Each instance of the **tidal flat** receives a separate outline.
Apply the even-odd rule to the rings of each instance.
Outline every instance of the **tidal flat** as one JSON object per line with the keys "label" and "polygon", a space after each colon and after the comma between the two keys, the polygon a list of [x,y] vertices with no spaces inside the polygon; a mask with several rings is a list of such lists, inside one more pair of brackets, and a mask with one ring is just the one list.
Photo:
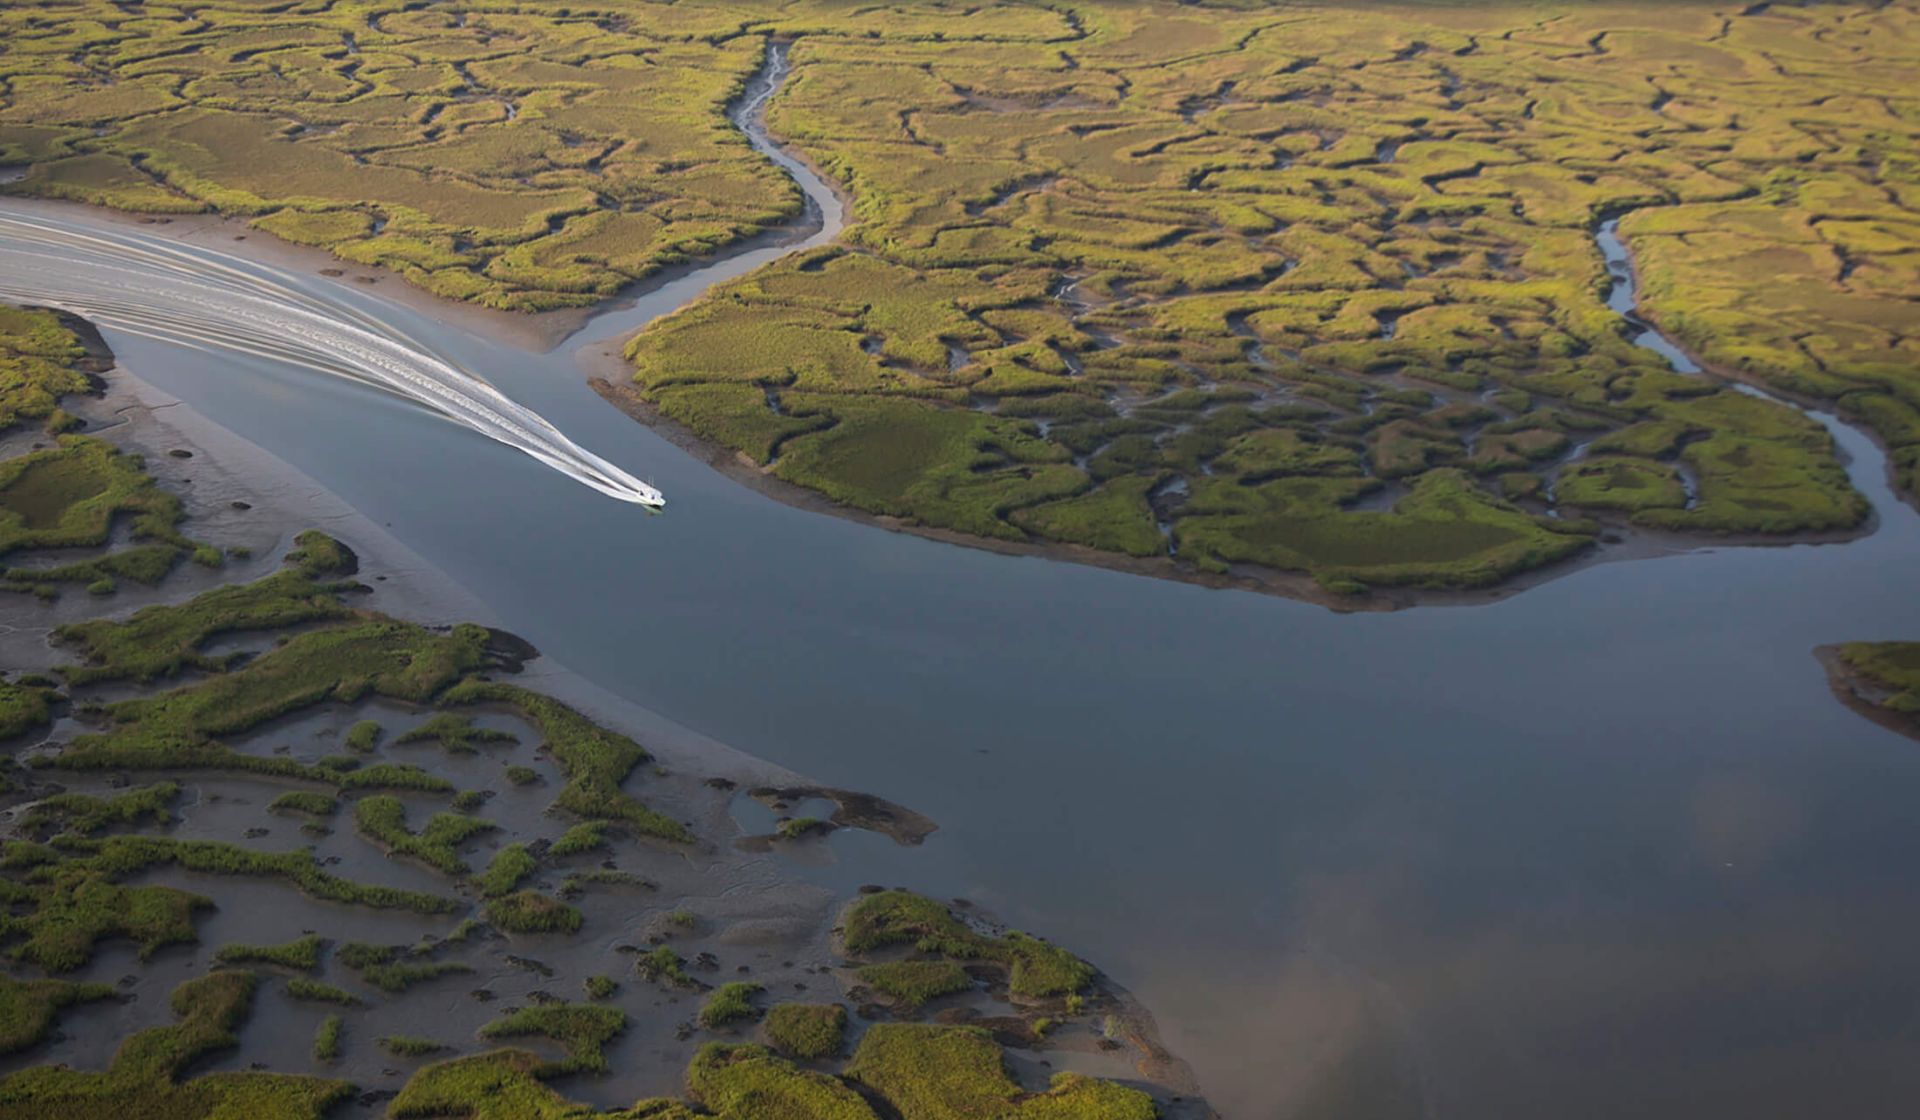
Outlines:
{"label": "tidal flat", "polygon": [[[775,845],[748,844],[729,807],[750,793],[775,811],[829,797],[836,828],[876,827],[903,845],[923,841],[934,823],[874,797],[816,787],[793,774],[712,746],[655,753],[562,700],[518,680],[539,652],[498,629],[448,620],[470,605],[418,561],[382,562],[380,532],[304,493],[293,515],[367,533],[359,551],[321,529],[294,531],[246,448],[230,439],[193,443],[106,371],[70,390],[57,373],[89,352],[50,312],[23,311],[7,321],[14,350],[34,346],[67,435],[38,432],[53,410],[9,416],[0,498],[9,562],[30,573],[47,557],[104,568],[153,539],[203,560],[166,565],[123,587],[23,579],[11,585],[1,732],[9,739],[0,874],[9,903],[0,1115],[347,1115],[572,1115],[587,1107],[731,1115],[746,1101],[785,1101],[801,1115],[873,1116],[855,1086],[883,1101],[926,1093],[927,1056],[964,1038],[972,1097],[1050,1115],[1211,1115],[1129,997],[1067,951],[906,891],[838,894],[793,875],[785,850],[818,845],[825,822],[775,816]],[[860,977],[883,963],[946,962],[966,980],[908,1008],[871,1003]],[[787,1005],[838,1010],[832,1047],[756,1024]],[[871,1032],[872,1023],[933,1018],[919,1033]],[[35,474],[80,454],[56,486]],[[856,945],[834,940],[843,923],[866,932]],[[384,613],[400,603],[425,625]],[[57,530],[103,524],[79,540]],[[223,543],[188,542],[181,525]],[[914,947],[924,927],[944,939]]]}

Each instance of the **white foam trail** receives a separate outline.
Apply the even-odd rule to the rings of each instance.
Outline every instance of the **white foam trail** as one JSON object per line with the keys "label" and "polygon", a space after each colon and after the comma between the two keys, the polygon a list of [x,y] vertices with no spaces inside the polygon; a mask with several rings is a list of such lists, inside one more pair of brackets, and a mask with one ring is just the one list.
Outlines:
{"label": "white foam trail", "polygon": [[659,490],[572,442],[543,417],[509,398],[473,372],[407,338],[372,317],[298,290],[284,273],[203,248],[188,249],[136,231],[78,228],[33,215],[0,214],[0,301],[60,308],[110,328],[211,352],[227,351],[268,358],[366,384],[412,400],[444,417],[509,446],[610,497],[655,508],[665,503]]}

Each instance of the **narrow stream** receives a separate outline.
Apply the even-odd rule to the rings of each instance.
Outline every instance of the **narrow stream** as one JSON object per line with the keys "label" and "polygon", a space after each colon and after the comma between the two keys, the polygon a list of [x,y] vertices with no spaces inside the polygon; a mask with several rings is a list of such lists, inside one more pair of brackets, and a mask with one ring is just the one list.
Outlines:
{"label": "narrow stream", "polygon": [[1630,340],[1661,355],[1677,373],[1700,374],[1703,370],[1675,343],[1638,314],[1637,284],[1630,253],[1618,233],[1619,217],[1604,221],[1596,230],[1595,240],[1604,258],[1612,282],[1606,302],[1609,308],[1622,316],[1632,330]]}
{"label": "narrow stream", "polygon": [[[1711,376],[1677,343],[1640,314],[1638,282],[1630,252],[1618,234],[1619,217],[1602,222],[1594,234],[1611,279],[1606,306],[1620,314],[1631,330],[1630,342],[1659,354],[1676,373],[1692,376]],[[1732,390],[1790,408],[1821,424],[1835,439],[1836,447],[1846,447],[1842,433],[1858,439],[1870,438],[1831,412],[1809,408],[1748,383],[1715,378]],[[1698,484],[1691,469],[1682,463],[1677,470],[1687,495],[1687,504],[1690,509],[1697,499]],[[1874,510],[1879,513],[1884,507],[1875,501]]]}
{"label": "narrow stream", "polygon": [[[385,327],[468,370],[620,469],[658,483],[673,505],[653,518],[386,393],[254,352],[193,349],[108,326],[124,368],[313,478],[463,585],[553,660],[663,716],[833,785],[870,790],[931,814],[943,828],[913,851],[853,833],[829,841],[841,863],[795,871],[841,889],[880,881],[968,899],[1083,952],[1154,1008],[1169,1046],[1192,1062],[1211,1100],[1233,1120],[1503,1116],[1906,1115],[1920,1104],[1920,983],[1911,948],[1919,940],[1920,748],[1835,703],[1810,649],[1837,640],[1920,636],[1920,600],[1911,591],[1920,520],[1890,492],[1882,452],[1853,428],[1828,424],[1881,521],[1873,535],[1842,545],[1706,549],[1588,568],[1488,606],[1344,617],[1301,603],[945,545],[789,508],[737,485],[606,405],[583,382],[577,356],[792,248],[766,244],[663,282],[547,355],[515,350],[362,287],[287,272],[274,282]],[[841,222],[831,191],[790,165],[822,217],[817,245]],[[119,227],[66,210],[59,220],[78,232]]]}

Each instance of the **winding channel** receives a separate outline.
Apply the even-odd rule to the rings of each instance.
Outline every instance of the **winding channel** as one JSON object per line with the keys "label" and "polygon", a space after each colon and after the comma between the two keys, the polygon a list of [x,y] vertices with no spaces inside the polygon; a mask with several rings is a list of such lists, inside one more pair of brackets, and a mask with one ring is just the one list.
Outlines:
{"label": "winding channel", "polygon": [[1595,241],[1605,261],[1612,283],[1605,303],[1629,325],[1631,341],[1662,356],[1676,372],[1690,375],[1703,373],[1701,367],[1679,346],[1639,314],[1638,287],[1630,252],[1619,235],[1619,216],[1601,222],[1595,233]]}
{"label": "winding channel", "polygon": [[[916,851],[854,833],[829,840],[841,863],[796,870],[840,890],[877,881],[970,900],[1084,952],[1155,1010],[1167,1045],[1192,1063],[1211,1101],[1231,1120],[1501,1116],[1889,1115],[1888,1102],[1920,1103],[1920,978],[1911,961],[1920,933],[1920,749],[1834,703],[1811,648],[1839,640],[1920,635],[1920,598],[1911,594],[1920,518],[1894,497],[1878,447],[1828,417],[1855,484],[1881,515],[1874,533],[1846,544],[1704,549],[1589,567],[1487,606],[1344,617],[1298,602],[965,549],[795,509],[743,488],[606,405],[582,379],[581,360],[719,282],[794,249],[789,238],[666,279],[548,354],[512,348],[364,287],[289,272],[274,281],[463,368],[623,471],[657,481],[674,514],[639,519],[570,477],[354,379],[318,376],[282,356],[243,348],[204,349],[107,323],[104,332],[127,372],[278,458],[390,531],[558,663],[669,720],[839,787],[868,789],[932,815],[943,828]],[[838,201],[793,163],[818,225],[804,245],[839,228]],[[63,210],[58,221],[82,233],[119,229],[109,219]]]}

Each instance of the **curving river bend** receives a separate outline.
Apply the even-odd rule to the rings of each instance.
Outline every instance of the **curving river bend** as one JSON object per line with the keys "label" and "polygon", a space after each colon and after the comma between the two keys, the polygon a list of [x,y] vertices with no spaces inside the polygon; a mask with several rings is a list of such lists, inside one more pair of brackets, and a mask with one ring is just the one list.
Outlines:
{"label": "curving river bend", "polygon": [[[546,354],[511,349],[373,291],[169,244],[195,269],[232,268],[468,372],[617,471],[653,480],[671,497],[671,515],[649,519],[577,480],[360,380],[322,377],[287,355],[105,324],[123,367],[319,481],[466,587],[553,659],[674,720],[832,784],[869,789],[932,814],[944,828],[916,852],[859,834],[835,835],[847,869],[812,869],[977,899],[1013,920],[1078,948],[1142,997],[1227,1117],[1896,1116],[1920,1107],[1920,986],[1911,951],[1919,937],[1920,748],[1834,703],[1810,648],[1831,641],[1920,635],[1920,597],[1911,594],[1920,520],[1887,489],[1884,458],[1864,436],[1828,420],[1881,519],[1874,534],[1845,545],[1712,549],[1592,567],[1491,605],[1348,617],[1280,599],[947,546],[789,508],[739,486],[607,406],[583,383],[579,356],[792,247],[766,244],[666,282]],[[756,143],[798,176],[827,240],[841,221],[832,193],[747,124]],[[125,231],[105,219],[60,211],[69,233]]]}

